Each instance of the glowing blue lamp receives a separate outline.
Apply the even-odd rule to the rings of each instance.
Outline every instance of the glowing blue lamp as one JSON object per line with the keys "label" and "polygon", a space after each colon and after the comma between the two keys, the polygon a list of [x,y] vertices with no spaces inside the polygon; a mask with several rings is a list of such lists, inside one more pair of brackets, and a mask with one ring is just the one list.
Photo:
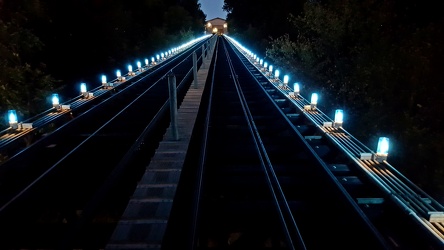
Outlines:
{"label": "glowing blue lamp", "polygon": [[83,94],[87,92],[87,88],[85,83],[81,83],[80,86],[80,92]]}
{"label": "glowing blue lamp", "polygon": [[273,66],[271,64],[269,67],[269,72],[271,73],[273,70]]}
{"label": "glowing blue lamp", "polygon": [[389,145],[389,138],[385,137],[380,137],[378,141],[377,150],[377,154],[384,155],[388,155]]}
{"label": "glowing blue lamp", "polygon": [[317,103],[318,101],[318,94],[316,93],[312,93],[311,97],[310,106],[310,110],[316,110]]}
{"label": "glowing blue lamp", "polygon": [[295,82],[297,83],[294,83],[293,91],[295,92],[293,92],[295,97],[300,93],[300,88],[299,83]]}
{"label": "glowing blue lamp", "polygon": [[138,69],[142,68],[141,67],[141,62],[139,61],[138,60],[137,65]]}
{"label": "glowing blue lamp", "polygon": [[289,77],[288,75],[284,75],[283,82],[285,86],[288,85]]}
{"label": "glowing blue lamp", "polygon": [[18,121],[17,114],[15,110],[8,110],[7,116],[9,124],[12,130],[13,129],[18,129],[19,125],[18,127]]}
{"label": "glowing blue lamp", "polygon": [[7,114],[9,124],[12,129],[17,129],[18,127],[18,120],[17,115],[15,110],[8,110],[8,116]]}
{"label": "glowing blue lamp", "polygon": [[317,105],[318,99],[318,94],[316,93],[312,93],[311,97],[311,101],[310,104],[315,105]]}
{"label": "glowing blue lamp", "polygon": [[147,59],[145,59],[145,63],[147,67],[149,64],[149,60]]}
{"label": "glowing blue lamp", "polygon": [[11,125],[11,123],[16,123],[18,122],[17,115],[15,110],[8,110],[8,121]]}
{"label": "glowing blue lamp", "polygon": [[130,72],[134,71],[133,70],[131,65],[128,65],[128,71]]}
{"label": "glowing blue lamp", "polygon": [[279,70],[275,70],[275,78],[278,79],[280,74]]}
{"label": "glowing blue lamp", "polygon": [[52,94],[52,99],[51,97],[53,107],[58,108],[59,106],[59,98],[58,94]]}
{"label": "glowing blue lamp", "polygon": [[344,114],[342,109],[338,109],[336,110],[335,110],[334,127],[341,127],[343,123]]}
{"label": "glowing blue lamp", "polygon": [[389,138],[385,137],[380,137],[378,141],[377,149],[375,157],[375,160],[379,162],[382,162],[387,159],[389,148]]}

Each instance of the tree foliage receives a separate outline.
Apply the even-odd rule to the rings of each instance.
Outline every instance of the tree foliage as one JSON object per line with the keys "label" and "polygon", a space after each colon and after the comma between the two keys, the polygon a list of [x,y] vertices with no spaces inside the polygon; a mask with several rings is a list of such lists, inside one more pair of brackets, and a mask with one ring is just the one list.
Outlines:
{"label": "tree foliage", "polygon": [[[42,111],[49,91],[56,91],[67,99],[77,95],[76,89],[79,82],[86,82],[92,86],[99,83],[100,74],[114,74],[116,68],[124,67],[128,64],[180,44],[193,38],[201,33],[205,18],[197,0],[145,0],[136,2],[120,0],[107,1],[103,0],[8,0],[0,1],[0,112],[4,114],[7,109],[16,109],[25,118]],[[3,120],[1,125],[5,125]]]}
{"label": "tree foliage", "polygon": [[[375,145],[378,136],[387,136],[391,138],[392,149],[390,153],[390,161],[402,171],[428,189],[439,187],[444,191],[442,181],[444,177],[444,149],[441,142],[444,138],[442,130],[444,113],[443,89],[444,73],[441,62],[444,57],[443,45],[444,41],[444,20],[439,12],[440,3],[435,2],[368,0],[359,1],[347,0],[331,0],[327,1],[307,1],[304,5],[303,11],[296,9],[289,11],[288,22],[291,27],[278,36],[270,39],[266,47],[266,57],[279,67],[288,70],[293,81],[300,81],[303,85],[303,93],[320,92],[322,99],[321,109],[329,115],[337,108],[345,109],[348,117],[346,128],[354,135],[368,145]],[[226,9],[231,11],[233,20],[237,21],[243,10],[231,1],[226,0]],[[241,26],[259,21],[250,15],[248,20],[243,20]],[[255,39],[269,37],[257,31]],[[280,27],[281,22],[272,24]],[[421,171],[422,175],[414,174]]]}
{"label": "tree foliage", "polygon": [[227,13],[227,23],[228,21],[230,35],[235,36],[239,41],[255,51],[259,51],[267,46],[269,37],[277,37],[287,32],[292,32],[290,23],[288,21],[289,13],[298,14],[303,10],[303,0],[277,0],[273,1],[259,0],[255,1],[241,0],[225,0],[223,8]]}
{"label": "tree foliage", "polygon": [[[28,19],[20,13],[9,13],[9,15],[4,15],[4,19],[0,19],[0,112],[5,115],[7,110],[12,109],[16,110],[21,118],[25,118],[36,113],[42,109],[45,101],[45,97],[54,85],[55,81],[49,74],[45,73],[46,67],[44,63],[38,61],[35,57],[40,55],[43,46],[42,41],[27,28]],[[5,127],[7,122],[6,119],[1,119],[0,127]]]}

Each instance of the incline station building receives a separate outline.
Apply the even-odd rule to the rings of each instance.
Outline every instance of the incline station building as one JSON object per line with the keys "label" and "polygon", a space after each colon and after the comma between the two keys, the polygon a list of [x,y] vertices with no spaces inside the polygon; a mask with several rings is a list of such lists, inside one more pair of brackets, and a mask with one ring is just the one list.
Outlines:
{"label": "incline station building", "polygon": [[219,18],[216,18],[209,20],[206,22],[205,29],[205,34],[218,34],[216,35],[228,34],[227,27],[227,23],[225,19]]}

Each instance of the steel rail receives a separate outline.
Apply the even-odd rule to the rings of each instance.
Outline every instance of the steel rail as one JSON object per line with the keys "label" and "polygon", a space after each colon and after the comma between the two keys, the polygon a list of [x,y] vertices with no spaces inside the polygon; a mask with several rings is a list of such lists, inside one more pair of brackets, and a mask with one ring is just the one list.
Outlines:
{"label": "steel rail", "polygon": [[224,43],[225,52],[230,69],[232,78],[247,122],[249,130],[253,138],[260,162],[263,169],[271,192],[273,196],[274,202],[277,207],[281,220],[281,222],[285,230],[286,237],[289,242],[288,246],[291,249],[296,249],[295,245],[302,249],[306,249],[305,243],[294,218],[286,198],[274,169],[255,123],[254,118],[249,109],[248,103],[243,93],[242,87],[238,79],[235,67]]}
{"label": "steel rail", "polygon": [[[362,143],[351,135],[348,138],[343,135],[349,133],[342,129],[345,133],[339,134],[342,136],[335,136],[339,133],[332,133],[330,129],[325,128],[323,122],[330,120],[318,109],[314,110],[305,110],[304,106],[309,104],[301,95],[293,96],[287,88],[281,88],[282,85],[278,79],[274,79],[266,72],[262,74],[267,77],[272,85],[285,96],[319,129],[339,148],[361,168],[374,183],[388,194],[395,203],[410,215],[419,224],[424,226],[437,237],[439,242],[444,243],[443,239],[439,234],[434,232],[438,231],[437,227],[441,228],[442,224],[438,223],[438,226],[429,226],[433,223],[423,223],[424,218],[417,215],[414,208],[431,208],[424,201],[424,199],[410,197],[420,197],[411,188],[407,188],[400,180],[393,175],[386,176],[382,171],[376,171],[370,166],[365,166],[362,160],[358,158],[361,153],[374,153],[364,145],[365,150],[359,147]],[[253,58],[249,58],[247,54],[238,49],[249,60],[252,65],[256,64]],[[364,161],[369,164],[381,165],[378,161]],[[260,72],[264,72],[264,70],[256,66]],[[398,175],[402,176],[398,171]],[[417,189],[415,185],[412,186]],[[424,214],[424,210],[421,212]]]}
{"label": "steel rail", "polygon": [[[201,153],[198,158],[197,177],[197,184],[193,202],[193,213],[191,233],[191,242],[187,249],[193,249],[197,245],[198,239],[198,217],[200,209],[201,201],[201,197],[203,186],[204,167],[206,162],[207,157],[207,153],[210,121],[211,115],[211,108],[213,101],[214,85],[218,54],[217,52],[219,48],[217,40],[214,48],[215,52],[214,60],[213,69],[211,77],[209,99],[208,104],[206,108],[207,112],[205,116],[203,130],[204,128],[202,143],[200,149]],[[207,47],[207,53],[209,53],[211,47]],[[216,35],[215,37],[211,39],[217,39]]]}
{"label": "steel rail", "polygon": [[[54,164],[45,171],[23,189],[14,196],[4,204],[0,208],[0,212],[1,212],[30,189],[47,175],[55,169],[66,159],[75,152],[80,149],[82,145],[83,145],[91,139],[101,131],[108,125],[127,110],[133,105],[147,94],[163,80],[164,80],[165,75],[158,79],[158,80],[146,89],[140,94],[136,96],[133,100],[111,118],[94,131],[88,136],[80,142],[72,149]],[[144,76],[135,82],[127,86],[119,93],[123,93],[123,90],[129,88],[135,84],[142,81],[146,76]],[[184,81],[191,73],[193,68],[191,68],[183,79]],[[187,57],[177,64],[181,64],[186,61],[188,57]],[[179,89],[183,84],[182,80],[178,86]],[[110,99],[115,97],[118,95],[114,95]],[[89,109],[88,112],[92,112]],[[103,102],[99,104],[103,104]],[[84,115],[85,113],[81,114]]]}
{"label": "steel rail", "polygon": [[[331,172],[328,167],[325,163],[318,155],[298,130],[292,123],[284,112],[279,107],[274,100],[272,96],[268,95],[268,97],[286,120],[290,125],[298,136],[306,146],[308,150],[312,152],[312,153],[315,158],[324,169],[325,171],[341,192],[348,201],[349,203],[366,224],[375,237],[379,240],[379,243],[385,247],[388,247],[388,244],[380,233],[369,219],[363,212],[354,200],[343,186],[339,182]],[[241,57],[241,55],[247,59],[249,63],[253,64],[250,59],[248,59],[248,56],[241,52],[233,43],[230,43],[232,47],[237,48],[238,57]],[[304,102],[308,104],[308,102],[300,96],[299,101],[303,103]],[[264,92],[267,92],[265,88],[257,81],[259,87],[263,89]],[[301,110],[304,111],[303,106],[305,105],[301,105]],[[250,70],[250,74],[254,77],[253,73]],[[327,117],[322,112],[319,113]]]}
{"label": "steel rail", "polygon": [[54,112],[55,107],[46,110],[32,117],[20,122],[20,124],[27,123],[31,123],[33,128],[20,128],[17,132],[10,127],[0,131],[0,150],[6,147],[11,143],[57,119],[68,114],[84,105],[97,99],[102,95],[120,87],[120,85],[127,85],[136,79],[149,73],[148,75],[155,72],[150,72],[147,70],[152,69],[159,70],[168,64],[174,62],[175,58],[176,58],[190,50],[198,51],[200,47],[196,48],[197,44],[203,44],[202,39],[194,43],[184,47],[176,51],[162,60],[160,60],[154,64],[145,65],[139,69],[137,69],[131,74],[129,72],[122,76],[123,82],[118,77],[106,83],[113,85],[112,89],[102,85],[88,91],[94,94],[91,98],[85,99],[83,95],[79,95],[60,104],[60,106],[65,105],[70,105],[70,109],[65,110],[61,110]]}
{"label": "steel rail", "polygon": [[[398,205],[407,211],[416,213],[417,208],[422,215],[427,215],[427,208],[431,208],[428,203],[421,199],[417,191],[420,189],[415,185],[411,185],[407,188],[401,179],[406,179],[402,174],[396,171],[396,176],[392,174],[387,175],[381,163],[376,161],[362,161],[360,158],[361,153],[369,153],[374,155],[375,153],[343,129],[341,129],[345,134],[349,135],[349,138],[344,137],[343,134],[332,133],[323,126],[323,122],[330,120],[317,108],[313,111],[308,111],[303,108],[310,103],[299,95],[292,97],[288,88],[282,88],[280,80],[274,78],[269,74],[265,72],[264,75],[268,78],[270,83],[279,91],[296,105],[302,113],[318,127],[330,140],[334,142],[336,146],[346,153],[357,165],[361,167],[368,176],[383,190],[392,197],[392,195],[396,195],[395,202],[402,202]],[[254,59],[242,52],[260,72],[263,72]],[[433,228],[426,224],[420,223],[432,231],[436,231],[435,225]],[[444,244],[444,238],[440,237],[440,241]],[[420,220],[418,216],[413,216],[416,220]],[[365,146],[359,149],[358,145]],[[423,194],[425,193],[419,190],[419,193]],[[441,208],[438,212],[444,212]],[[383,170],[378,170],[379,167]],[[399,179],[397,176],[401,176]]]}
{"label": "steel rail", "polygon": [[[181,64],[186,62],[192,54],[190,51],[195,51],[200,52],[200,46],[196,48],[199,44],[195,44],[189,47],[185,50],[180,53],[175,54],[178,56],[169,60],[165,60],[165,64],[162,63],[155,65],[156,67],[155,71],[142,75],[137,75],[131,79],[127,79],[123,82],[116,85],[113,89],[118,89],[118,92],[103,99],[96,105],[90,109],[80,114],[71,121],[73,121],[78,118],[91,112],[91,110],[97,109],[106,103],[118,97],[122,93],[127,90],[132,88],[139,84],[141,80],[151,76],[160,70],[165,68],[173,63]],[[55,119],[72,112],[76,110],[63,110],[54,112],[55,107],[44,112],[51,112],[46,114],[47,118],[44,117],[39,120],[45,119],[44,125],[50,122],[46,119],[50,119],[50,121],[54,121]],[[54,131],[51,134],[58,130],[70,125],[69,121],[62,124]],[[18,152],[15,154],[19,154],[29,149],[32,145],[29,145]],[[177,61],[180,57],[186,55],[183,53],[190,53],[190,54],[177,63]],[[15,157],[13,154],[9,159],[0,164],[1,165],[5,163]],[[98,91],[104,91],[103,89],[99,89]],[[104,90],[108,93],[111,89],[109,90]],[[20,138],[14,138],[15,141]],[[50,118],[54,116],[57,118]],[[27,131],[28,134],[31,130]],[[101,88],[104,86],[97,87]],[[165,77],[166,73],[165,74],[163,77]],[[38,140],[35,142],[34,143],[38,142]],[[71,99],[74,100],[75,98]]]}

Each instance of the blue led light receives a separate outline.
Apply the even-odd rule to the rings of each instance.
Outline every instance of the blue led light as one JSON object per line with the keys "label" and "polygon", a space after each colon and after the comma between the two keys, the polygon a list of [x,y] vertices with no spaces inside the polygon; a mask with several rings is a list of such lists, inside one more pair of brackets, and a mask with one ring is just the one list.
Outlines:
{"label": "blue led light", "polygon": [[311,103],[312,105],[316,105],[318,101],[318,94],[317,93],[313,93],[311,96]]}
{"label": "blue led light", "polygon": [[51,101],[52,99],[52,104],[55,105],[59,105],[59,98],[58,94],[52,94],[52,98]]}
{"label": "blue led light", "polygon": [[295,82],[297,83],[294,83],[293,91],[296,93],[299,93],[300,92],[300,88],[299,83]]}
{"label": "blue led light", "polygon": [[378,141],[377,150],[377,154],[384,155],[388,155],[389,147],[389,138],[385,137],[380,137]]}
{"label": "blue led light", "polygon": [[13,124],[18,122],[17,115],[15,110],[8,110],[8,120],[9,124]]}
{"label": "blue led light", "polygon": [[80,92],[82,93],[86,93],[87,91],[86,84],[85,83],[81,83],[80,86]]}
{"label": "blue led light", "polygon": [[284,76],[283,80],[284,84],[288,84],[289,78],[289,76],[288,75],[284,75]]}
{"label": "blue led light", "polygon": [[334,119],[335,123],[343,123],[343,119],[344,113],[343,115],[343,110],[339,109],[338,108],[335,112],[335,117]]}

